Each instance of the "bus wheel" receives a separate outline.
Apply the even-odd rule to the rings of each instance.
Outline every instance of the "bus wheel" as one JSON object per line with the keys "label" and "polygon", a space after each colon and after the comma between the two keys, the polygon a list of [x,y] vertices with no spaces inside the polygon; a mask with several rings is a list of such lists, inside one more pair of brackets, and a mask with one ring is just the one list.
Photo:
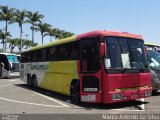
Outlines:
{"label": "bus wheel", "polygon": [[27,83],[28,87],[33,87],[33,85],[31,75],[28,75],[27,78]]}
{"label": "bus wheel", "polygon": [[33,85],[35,88],[39,86],[38,85],[37,78],[34,74],[32,78],[33,82]]}
{"label": "bus wheel", "polygon": [[74,104],[80,104],[80,85],[79,87],[78,82],[71,85],[71,102]]}
{"label": "bus wheel", "polygon": [[71,102],[74,104],[79,104],[80,102],[80,97],[79,93],[71,93]]}

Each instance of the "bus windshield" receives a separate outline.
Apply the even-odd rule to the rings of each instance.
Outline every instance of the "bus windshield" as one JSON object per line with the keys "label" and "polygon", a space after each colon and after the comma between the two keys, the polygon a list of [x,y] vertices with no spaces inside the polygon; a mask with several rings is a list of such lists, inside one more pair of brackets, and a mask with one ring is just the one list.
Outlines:
{"label": "bus windshield", "polygon": [[158,51],[154,50],[148,50],[148,60],[150,67],[152,67],[159,68],[160,66],[160,53]]}
{"label": "bus windshield", "polygon": [[106,69],[112,68],[115,69],[124,69],[122,68],[129,69],[143,69],[148,68],[144,47],[144,42],[142,40],[130,38],[120,37],[105,37],[106,47],[107,45],[106,49],[105,66]]}
{"label": "bus windshield", "polygon": [[19,62],[17,56],[15,55],[7,55],[7,57],[10,63],[11,62]]}

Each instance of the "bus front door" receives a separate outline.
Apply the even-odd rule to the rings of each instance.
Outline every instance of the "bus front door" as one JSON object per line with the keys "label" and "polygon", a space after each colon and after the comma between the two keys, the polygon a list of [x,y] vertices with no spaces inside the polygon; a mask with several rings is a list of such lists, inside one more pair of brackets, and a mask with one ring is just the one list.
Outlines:
{"label": "bus front door", "polygon": [[84,102],[98,103],[101,102],[101,77],[100,60],[99,49],[98,40],[95,38],[86,38],[82,40],[81,39],[80,49],[81,53],[80,64],[80,91],[81,101]]}

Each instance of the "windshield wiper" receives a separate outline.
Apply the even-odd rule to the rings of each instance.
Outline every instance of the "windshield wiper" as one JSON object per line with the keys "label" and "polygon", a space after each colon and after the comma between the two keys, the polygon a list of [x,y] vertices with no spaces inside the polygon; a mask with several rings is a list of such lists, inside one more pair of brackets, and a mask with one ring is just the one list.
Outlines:
{"label": "windshield wiper", "polygon": [[121,72],[124,73],[129,69],[127,68],[122,68]]}

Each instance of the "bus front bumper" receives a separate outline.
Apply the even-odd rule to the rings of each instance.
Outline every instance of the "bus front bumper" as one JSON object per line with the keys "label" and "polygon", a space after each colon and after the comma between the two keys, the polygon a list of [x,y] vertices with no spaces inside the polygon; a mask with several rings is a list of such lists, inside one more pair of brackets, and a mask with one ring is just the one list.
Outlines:
{"label": "bus front bumper", "polygon": [[138,90],[129,90],[121,92],[111,92],[107,93],[107,92],[103,94],[103,103],[107,104],[109,103],[113,103],[120,102],[129,101],[142,98],[148,97],[152,95],[152,89],[150,88],[146,88],[148,89]]}
{"label": "bus front bumper", "polygon": [[19,72],[13,72],[9,71],[7,77],[8,78],[20,77],[18,76],[20,75]]}

